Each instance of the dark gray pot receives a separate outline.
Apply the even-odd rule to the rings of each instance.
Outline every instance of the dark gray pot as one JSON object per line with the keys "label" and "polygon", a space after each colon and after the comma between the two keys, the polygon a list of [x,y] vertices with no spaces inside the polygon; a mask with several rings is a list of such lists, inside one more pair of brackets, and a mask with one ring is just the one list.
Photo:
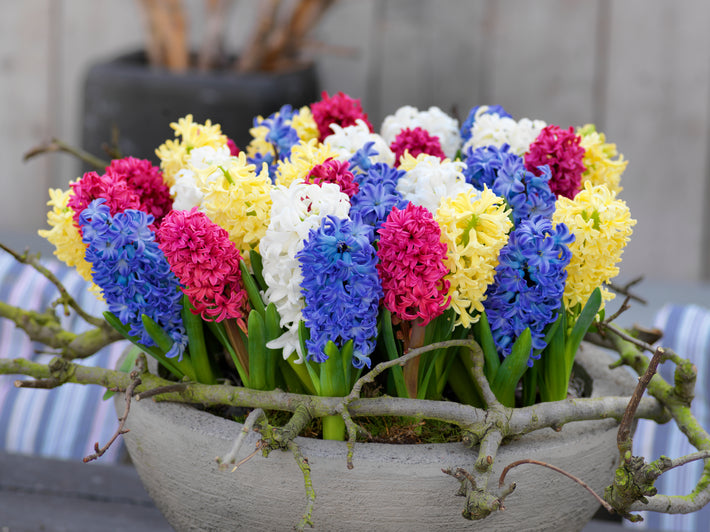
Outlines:
{"label": "dark gray pot", "polygon": [[[459,482],[441,472],[442,467],[472,468],[478,449],[468,450],[461,444],[400,445],[382,444],[355,444],[354,469],[346,469],[346,443],[297,438],[297,442],[310,465],[316,497],[314,514],[315,530],[441,531],[460,530],[558,530],[568,532],[580,530],[600,506],[585,490],[568,479],[543,467],[527,465],[512,469],[505,481],[518,483],[516,491],[505,500],[506,509],[478,522],[468,521],[461,516],[465,499],[456,496]],[[290,453],[273,452],[267,459],[258,454],[234,472],[219,470],[214,457],[226,455],[243,425],[180,404],[146,401],[132,402],[124,440],[146,489],[168,521],[176,530],[290,530],[299,521],[306,504],[303,476]],[[531,433],[500,448],[494,467],[494,479],[508,463],[527,457],[551,463],[581,478],[599,494],[612,480],[618,457],[615,420],[606,420],[569,423],[559,432],[547,429]],[[612,358],[606,352],[584,344],[576,359],[593,380],[593,397],[630,395],[636,382],[623,368],[610,371],[607,367]],[[253,449],[259,435],[251,433],[241,453],[245,455]],[[123,396],[116,398],[117,411],[124,411]]]}
{"label": "dark gray pot", "polygon": [[276,72],[237,73],[233,71],[215,71],[205,72],[190,70],[182,74],[172,73],[164,69],[148,67],[142,51],[125,55],[92,66],[87,73],[84,86],[82,129],[82,147],[91,153],[105,156],[102,146],[110,142],[113,126],[119,131],[119,147],[122,154],[157,161],[154,150],[167,139],[175,138],[169,124],[188,114],[192,114],[195,121],[202,123],[208,119],[222,125],[222,131],[236,142],[243,149],[250,140],[249,130],[256,115],[268,116],[285,104],[291,104],[295,108],[312,103],[320,97],[315,67],[311,64],[288,71]]}

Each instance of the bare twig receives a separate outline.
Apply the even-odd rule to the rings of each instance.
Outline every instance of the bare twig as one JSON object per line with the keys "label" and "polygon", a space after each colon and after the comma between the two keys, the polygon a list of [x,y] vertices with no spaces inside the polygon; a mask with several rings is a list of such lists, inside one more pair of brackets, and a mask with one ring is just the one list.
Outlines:
{"label": "bare twig", "polygon": [[513,468],[523,464],[531,464],[543,466],[555,471],[567,477],[576,482],[594,496],[597,501],[610,513],[614,513],[614,509],[587,484],[577,477],[553,465],[540,461],[532,459],[523,459],[513,462],[504,468],[499,479],[499,487],[503,486],[507,473]]}
{"label": "bare twig", "polygon": [[134,399],[137,401],[163,394],[178,392],[178,393],[183,391],[188,387],[188,383],[180,382],[182,383],[177,383],[158,387],[147,390],[135,395]]}
{"label": "bare twig", "polygon": [[[235,461],[242,446],[246,436],[253,428],[255,423],[261,418],[266,416],[264,410],[260,408],[256,408],[250,412],[245,421],[241,430],[229,452],[225,456],[224,458],[217,457],[216,460],[221,470],[228,464],[233,464]],[[232,471],[236,470],[242,462],[241,462],[235,466]],[[260,449],[259,445],[256,450]]]}
{"label": "bare twig", "polygon": [[84,150],[74,147],[56,138],[52,138],[48,143],[40,145],[30,150],[24,154],[23,160],[26,161],[42,154],[49,153],[63,152],[74,156],[80,160],[94,167],[98,170],[104,170],[109,164],[109,163]]}
{"label": "bare twig", "polygon": [[123,413],[119,420],[119,426],[108,442],[102,448],[97,441],[94,445],[95,453],[94,453],[83,458],[83,462],[86,463],[101,457],[110,447],[119,436],[128,432],[128,430],[124,428],[130,409],[132,395],[136,387],[140,385],[142,381],[140,376],[145,372],[145,357],[138,357],[136,360],[136,368],[129,375],[132,380],[128,387],[126,388],[124,396],[125,404],[125,408]]}

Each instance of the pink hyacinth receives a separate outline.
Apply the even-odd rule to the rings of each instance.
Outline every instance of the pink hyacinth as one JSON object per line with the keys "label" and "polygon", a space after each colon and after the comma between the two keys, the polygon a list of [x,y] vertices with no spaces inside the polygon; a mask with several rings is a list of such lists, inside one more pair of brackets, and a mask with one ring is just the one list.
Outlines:
{"label": "pink hyacinth", "polygon": [[380,260],[377,266],[382,283],[385,307],[402,320],[413,320],[420,317],[423,326],[441,314],[449,304],[450,300],[447,296],[450,284],[445,278],[448,271],[443,262],[446,256],[447,246],[440,241],[440,228],[430,212],[424,207],[410,203],[402,210],[394,207],[378,232],[380,237],[377,254]]}
{"label": "pink hyacinth", "polygon": [[446,156],[442,149],[439,137],[430,135],[428,131],[420,127],[415,127],[415,129],[405,128],[396,136],[395,140],[391,143],[390,148],[395,153],[395,167],[399,167],[401,157],[407,150],[411,156],[416,158],[419,154],[423,153],[438,157],[442,160],[446,158]]}
{"label": "pink hyacinth", "polygon": [[139,209],[154,216],[156,226],[159,226],[163,218],[172,208],[172,201],[169,188],[164,182],[162,172],[148,160],[131,157],[127,157],[120,159],[114,159],[106,169],[106,176],[124,181],[138,194],[141,203]]}
{"label": "pink hyacinth", "polygon": [[72,190],[67,204],[73,211],[73,218],[75,225],[79,228],[79,217],[81,213],[94,199],[104,198],[112,216],[128,209],[140,209],[141,204],[139,194],[124,180],[117,176],[99,175],[96,171],[86,172],[77,182],[70,184]]}
{"label": "pink hyacinth", "polygon": [[353,173],[349,171],[349,163],[346,161],[340,161],[332,158],[328,158],[322,163],[314,166],[309,173],[305,181],[310,184],[322,185],[322,183],[334,183],[338,185],[343,193],[347,194],[351,198],[359,191],[359,184],[355,181]]}
{"label": "pink hyacinth", "polygon": [[326,137],[333,133],[329,125],[334,123],[344,127],[355,125],[358,119],[363,120],[368,127],[370,132],[374,132],[374,128],[370,122],[367,115],[363,110],[359,99],[354,99],[340,91],[331,97],[329,97],[326,91],[323,91],[321,100],[311,104],[311,111],[318,128],[319,134],[319,142],[323,142]]}
{"label": "pink hyacinth", "polygon": [[581,137],[575,134],[572,126],[567,130],[563,130],[554,124],[542,129],[535,141],[531,144],[528,151],[525,155],[525,161],[526,169],[538,176],[542,174],[537,166],[548,165],[551,172],[549,183],[551,191],[557,196],[562,196],[572,199],[581,188],[581,177],[586,168],[582,161],[586,150],[580,145]]}
{"label": "pink hyacinth", "polygon": [[201,315],[204,320],[221,321],[228,318],[235,318],[240,326],[245,329],[245,318],[248,312],[247,305],[248,297],[243,283],[239,264],[241,256],[237,248],[229,239],[227,231],[213,222],[195,207],[189,211],[171,211],[164,219],[158,231],[160,246],[172,270],[184,286],[183,290],[194,308],[193,313]]}

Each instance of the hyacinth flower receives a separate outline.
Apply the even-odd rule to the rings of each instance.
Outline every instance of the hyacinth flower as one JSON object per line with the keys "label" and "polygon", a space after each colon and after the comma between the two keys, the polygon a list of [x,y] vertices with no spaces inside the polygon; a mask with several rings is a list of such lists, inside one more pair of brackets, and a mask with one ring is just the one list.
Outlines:
{"label": "hyacinth flower", "polygon": [[236,328],[247,331],[248,297],[242,277],[240,252],[230,240],[227,231],[209,219],[207,215],[194,208],[189,211],[171,211],[159,229],[160,247],[172,271],[178,278],[189,303],[190,316],[186,314],[184,320],[190,334],[190,354],[196,369],[200,369],[206,374],[211,373],[201,322],[225,322],[222,328],[212,327],[220,340],[225,336],[220,332],[225,329],[232,340],[230,353],[245,385],[250,386],[249,363],[248,356],[237,334]]}
{"label": "hyacinth flower", "polygon": [[413,129],[420,128],[426,131],[429,136],[438,138],[441,148],[447,158],[454,158],[459,150],[461,143],[458,120],[444,113],[439,107],[433,106],[423,112],[412,106],[403,106],[392,115],[385,117],[381,127],[380,133],[390,147],[399,134],[406,128]]}
{"label": "hyacinth flower", "polygon": [[604,185],[593,186],[590,182],[585,182],[583,190],[578,193],[572,201],[564,196],[557,199],[555,211],[552,218],[554,223],[564,223],[575,236],[575,242],[570,246],[573,256],[568,268],[568,277],[564,294],[564,302],[567,309],[572,312],[583,307],[596,287],[600,287],[602,301],[610,301],[615,295],[603,286],[619,273],[618,264],[626,244],[629,240],[636,221],[631,218],[628,206]]}
{"label": "hyacinth flower", "polygon": [[330,124],[334,124],[344,127],[356,125],[358,120],[361,120],[371,132],[375,131],[366,114],[363,110],[359,99],[354,99],[341,91],[331,97],[323,90],[320,101],[311,104],[310,108],[319,132],[318,142],[322,142],[333,132]]}
{"label": "hyacinth flower", "polygon": [[266,232],[271,212],[271,191],[273,187],[270,177],[265,169],[257,173],[254,165],[248,163],[246,156],[242,153],[235,157],[230,157],[217,167],[212,166],[195,172],[203,184],[201,190],[203,197],[201,209],[212,221],[226,230],[230,239],[240,251],[247,265],[251,267],[251,259],[252,251],[258,251],[260,241]]}
{"label": "hyacinth flower", "polygon": [[314,139],[307,142],[301,142],[292,148],[291,155],[288,160],[278,162],[276,171],[275,184],[288,187],[294,182],[305,182],[308,175],[314,166],[324,163],[327,159],[333,159],[337,158],[337,153],[327,144],[320,144]]}
{"label": "hyacinth flower", "polygon": [[349,171],[349,162],[329,158],[322,163],[314,166],[309,172],[305,180],[306,183],[320,185],[323,183],[333,183],[338,185],[343,193],[347,194],[351,198],[358,192],[359,188],[358,182],[356,182],[353,173]]}
{"label": "hyacinth flower", "polygon": [[463,173],[467,182],[471,184],[477,189],[481,190],[486,186],[491,189],[497,177],[500,169],[505,164],[510,168],[517,166],[524,167],[524,162],[521,157],[511,152],[509,144],[503,144],[502,146],[488,145],[475,148],[469,147],[466,153],[465,166]]}
{"label": "hyacinth flower", "polygon": [[[566,268],[571,258],[569,246],[575,239],[564,224],[552,225],[550,218],[540,215],[522,220],[510,234],[508,242],[501,250],[494,280],[487,292],[484,308],[497,353],[485,352],[487,376],[494,392],[505,405],[513,406],[515,389],[524,371],[538,359],[548,343],[548,326],[556,321],[561,310],[561,300],[567,274]],[[535,390],[532,382],[525,391],[534,397]],[[498,364],[499,354],[504,360],[503,365]]]}
{"label": "hyacinth flower", "polygon": [[[359,185],[359,190],[351,199],[350,218],[357,218],[378,230],[393,208],[404,209],[408,203],[396,189],[397,181],[406,173],[383,163],[375,163],[365,171],[357,175],[356,179]],[[374,238],[378,238],[377,233]]]}
{"label": "hyacinth flower", "polygon": [[[302,274],[300,264],[295,255],[303,248],[304,242],[311,230],[320,226],[323,218],[328,215],[333,215],[339,218],[346,218],[350,209],[349,197],[335,184],[325,183],[321,186],[308,184],[301,182],[294,182],[288,187],[276,185],[271,192],[272,212],[267,230],[259,245],[259,249],[263,265],[262,274],[266,288],[264,294],[266,302],[273,303],[280,317],[280,326],[286,330],[280,337],[270,342],[268,347],[282,350],[283,356],[303,378],[303,361],[305,354],[301,347],[298,337],[299,324],[302,320],[302,310],[305,303],[301,290]],[[311,379],[306,375],[302,380],[306,383]],[[295,352],[297,357],[290,356]]]}
{"label": "hyacinth flower", "polygon": [[527,169],[537,175],[540,175],[540,167],[545,166],[550,168],[551,176],[549,183],[550,188],[557,197],[562,196],[572,199],[581,188],[582,175],[585,170],[583,159],[585,151],[581,144],[581,137],[575,134],[572,126],[566,131],[555,125],[549,125],[544,128],[529,148],[524,157]]}
{"label": "hyacinth flower", "polygon": [[129,339],[154,356],[174,374],[180,377],[185,375],[196,381],[196,375],[188,359],[183,357],[188,341],[182,318],[182,294],[178,279],[172,272],[149,227],[153,222],[153,216],[138,210],[130,209],[112,216],[104,198],[93,200],[80,215],[80,223],[86,248],[86,260],[92,264],[92,273],[94,281],[101,289],[109,310],[105,315],[107,321]]}
{"label": "hyacinth flower", "polygon": [[606,142],[604,133],[597,132],[594,124],[586,124],[575,132],[581,137],[581,147],[585,150],[583,160],[585,170],[582,176],[582,182],[590,181],[592,185],[605,184],[613,192],[618,194],[622,189],[620,185],[620,179],[628,163],[618,152],[615,144]]}
{"label": "hyacinth flower", "polygon": [[462,325],[465,329],[477,321],[484,310],[483,303],[487,289],[493,280],[500,250],[507,242],[512,223],[509,217],[510,213],[503,198],[495,195],[491,190],[485,188],[479,195],[474,192],[465,192],[443,200],[434,217],[441,230],[441,241],[447,244],[447,257],[444,264],[450,272],[446,278],[450,285],[451,306],[456,314],[455,326]]}
{"label": "hyacinth flower", "polygon": [[[328,144],[333,151],[337,153],[337,158],[344,161],[351,161],[355,154],[363,150],[367,151],[367,155],[370,159],[368,166],[378,162],[394,165],[395,157],[386,142],[380,135],[373,133],[368,125],[362,119],[357,119],[355,125],[344,127],[334,123],[330,124],[332,133],[323,140],[323,144]],[[362,171],[368,168],[363,166]]]}
{"label": "hyacinth flower", "polygon": [[472,137],[472,129],[475,122],[481,115],[487,114],[496,115],[503,118],[508,118],[512,119],[512,117],[501,105],[482,105],[478,106],[474,106],[469,112],[460,129],[460,134],[462,142],[465,143]]}
{"label": "hyacinth flower", "polygon": [[406,171],[405,175],[398,179],[396,188],[405,200],[423,206],[434,214],[444,198],[456,196],[460,193],[473,191],[473,186],[466,182],[463,173],[464,163],[460,161],[442,160],[437,157],[425,154],[421,154],[415,158],[406,153],[402,158],[399,169]]}
{"label": "hyacinth flower", "polygon": [[398,167],[401,163],[401,158],[405,153],[409,153],[414,158],[423,153],[437,157],[442,160],[447,158],[441,147],[441,143],[438,137],[430,135],[426,130],[420,127],[412,128],[405,128],[396,136],[395,140],[391,143],[390,148],[394,154],[395,158],[395,166]]}
{"label": "hyacinth flower", "polygon": [[[388,313],[383,315],[381,327],[388,355],[392,360],[401,354],[394,350],[393,319],[400,324],[405,345],[403,352],[425,345],[425,327],[442,314],[450,301],[448,294],[450,283],[445,278],[449,271],[444,264],[447,247],[440,239],[441,231],[433,216],[426,208],[409,203],[403,210],[394,207],[378,231],[379,237],[377,253],[380,260],[377,266],[384,294],[383,304]],[[435,362],[436,381],[441,381],[441,390],[446,380],[443,365],[444,358],[437,352],[412,359],[405,364],[403,372],[397,365],[394,372],[398,395],[412,397],[425,396],[432,373],[427,367]],[[445,339],[436,337],[430,339],[430,343]],[[447,327],[444,334],[449,338],[451,330]],[[420,383],[420,374],[425,376]]]}
{"label": "hyacinth flower", "polygon": [[527,152],[531,144],[538,136],[542,130],[547,124],[541,120],[531,120],[527,118],[523,118],[517,121],[509,116],[502,116],[495,113],[479,113],[470,130],[470,137],[463,146],[462,152],[466,153],[470,148],[476,148],[488,145],[501,146],[508,143],[511,152],[521,156]]}
{"label": "hyacinth flower", "polygon": [[[370,355],[375,347],[377,335],[377,321],[382,290],[377,270],[377,255],[372,243],[372,228],[359,222],[327,215],[318,228],[311,230],[301,250],[296,254],[303,277],[301,288],[305,303],[302,314],[309,337],[305,340],[306,364],[317,391],[320,396],[346,396],[359,372],[351,372],[351,366],[359,369],[371,366]],[[344,439],[345,423],[340,415],[323,418],[324,439]]]}
{"label": "hyacinth flower", "polygon": [[516,162],[509,164],[513,160],[507,159],[499,170],[491,191],[505,199],[512,211],[513,222],[516,227],[524,220],[540,214],[549,219],[554,211],[556,199],[549,186],[551,175],[549,167],[543,166],[538,169],[538,175],[528,171],[522,163],[522,159],[518,158]]}
{"label": "hyacinth flower", "polygon": [[203,125],[193,121],[193,116],[189,114],[170,124],[179,140],[169,139],[156,149],[156,154],[160,161],[160,165],[166,185],[171,188],[175,183],[175,176],[186,164],[193,149],[207,146],[217,148],[224,146],[228,147],[228,138],[222,133],[220,124],[213,124],[208,119]]}
{"label": "hyacinth flower", "polygon": [[275,176],[276,162],[288,159],[293,145],[297,144],[300,140],[297,130],[292,125],[292,120],[294,116],[294,111],[290,105],[284,105],[276,112],[266,118],[259,116],[254,118],[254,127],[249,130],[253,138],[247,147],[247,151],[249,163],[253,164],[260,168],[265,162],[269,168],[269,175]]}

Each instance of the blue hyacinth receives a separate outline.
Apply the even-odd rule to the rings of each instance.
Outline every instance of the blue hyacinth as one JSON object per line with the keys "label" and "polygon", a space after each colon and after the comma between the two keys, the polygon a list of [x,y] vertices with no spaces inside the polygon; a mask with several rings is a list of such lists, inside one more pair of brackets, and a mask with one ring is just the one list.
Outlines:
{"label": "blue hyacinth", "polygon": [[484,185],[491,189],[496,179],[501,168],[504,166],[509,169],[518,168],[525,169],[524,160],[519,156],[511,152],[508,144],[503,144],[502,146],[488,145],[473,149],[472,147],[467,150],[466,166],[463,171],[466,181],[471,184],[477,189],[482,190]]}
{"label": "blue hyacinth", "polygon": [[361,175],[367,173],[369,169],[373,166],[372,159],[380,153],[374,148],[375,142],[373,141],[367,142],[352,155],[348,161],[349,163],[349,169],[353,174],[356,180],[357,181]]}
{"label": "blue hyacinth", "polygon": [[310,331],[310,339],[306,341],[309,359],[320,363],[326,360],[324,349],[330,339],[340,348],[352,338],[354,342],[353,365],[357,368],[370,367],[369,356],[374,349],[377,333],[377,320],[379,301],[383,294],[376,267],[377,255],[371,243],[372,227],[356,221],[326,216],[318,229],[311,230],[302,250],[296,255],[300,262],[303,276],[302,290],[305,300],[305,306],[302,312],[305,324]]}
{"label": "blue hyacinth", "polygon": [[510,235],[508,243],[501,250],[493,284],[489,287],[484,305],[498,352],[503,356],[509,355],[516,339],[527,327],[531,328],[532,346],[528,365],[532,367],[533,359],[540,357],[533,352],[545,349],[545,328],[556,319],[567,276],[565,269],[572,257],[568,247],[575,239],[563,223],[552,226],[552,222],[544,216],[538,215],[522,221]]}
{"label": "blue hyacinth", "polygon": [[145,346],[156,345],[143,327],[141,315],[146,314],[162,327],[175,343],[165,356],[181,358],[187,344],[187,337],[181,319],[182,295],[177,277],[172,272],[165,257],[155,241],[155,235],[148,226],[153,222],[153,216],[142,211],[129,209],[112,217],[104,199],[95,199],[80,215],[80,223],[83,234],[83,242],[87,245],[86,260],[92,264],[92,273],[95,284],[101,288],[109,310],[117,316]]}
{"label": "blue hyacinth", "polygon": [[551,174],[549,166],[539,166],[540,176],[536,175],[511,160],[506,159],[503,163],[493,184],[492,191],[505,199],[512,210],[513,221],[516,226],[523,220],[540,214],[550,220],[555,209],[556,195],[550,190],[549,181]]}
{"label": "blue hyacinth", "polygon": [[375,163],[364,173],[358,177],[359,190],[351,199],[350,219],[358,218],[364,223],[373,227],[378,230],[386,219],[392,208],[396,206],[400,210],[405,208],[408,202],[404,200],[396,188],[397,182],[406,172],[396,169],[384,163]]}

